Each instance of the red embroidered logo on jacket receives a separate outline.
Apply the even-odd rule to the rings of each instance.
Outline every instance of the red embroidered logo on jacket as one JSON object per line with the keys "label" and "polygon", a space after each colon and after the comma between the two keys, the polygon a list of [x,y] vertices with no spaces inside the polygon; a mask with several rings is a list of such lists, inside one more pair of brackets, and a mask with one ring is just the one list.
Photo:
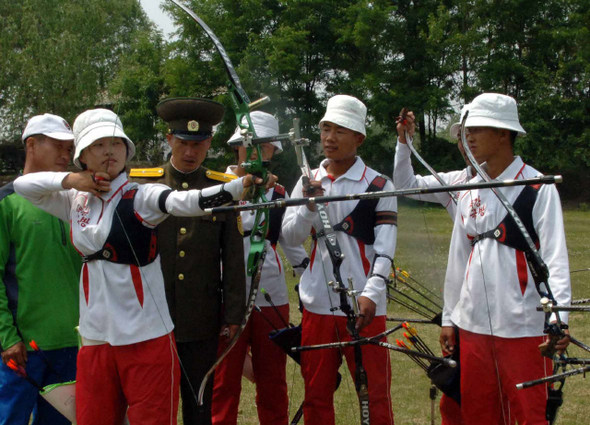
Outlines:
{"label": "red embroidered logo on jacket", "polygon": [[470,217],[475,219],[476,218],[478,214],[483,217],[485,214],[486,208],[485,204],[481,204],[481,199],[478,195],[478,197],[474,199],[471,201],[469,206],[470,210]]}

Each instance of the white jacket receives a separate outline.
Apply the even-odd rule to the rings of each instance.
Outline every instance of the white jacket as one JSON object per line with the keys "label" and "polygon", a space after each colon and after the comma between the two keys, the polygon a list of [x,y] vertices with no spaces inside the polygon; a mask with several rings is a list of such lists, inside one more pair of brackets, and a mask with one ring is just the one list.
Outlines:
{"label": "white jacket", "polygon": [[[373,273],[388,277],[391,269],[391,260],[379,256],[375,261],[375,253],[383,254],[393,258],[396,244],[397,226],[391,225],[379,225],[374,228],[375,240],[374,245],[366,245],[343,232],[336,231],[339,244],[345,256],[340,269],[344,285],[348,288],[348,278],[352,277],[354,289],[363,291],[361,295],[369,298],[377,304],[377,315],[386,315],[386,284],[382,278],[369,275],[372,266]],[[314,242],[310,265],[302,275],[299,290],[304,307],[309,311],[316,314],[331,315],[330,308],[340,306],[339,295],[327,287],[327,282],[334,280],[331,261],[324,239]],[[346,173],[334,180],[328,174],[325,168],[326,161],[322,162],[319,169],[313,171],[314,179],[321,182],[326,196],[359,193],[365,192],[371,182],[380,173],[368,168],[358,156],[356,161]],[[312,226],[317,230],[322,228],[318,213],[310,211],[306,206],[287,208],[283,222],[283,235],[286,241],[292,245],[302,244],[310,234]],[[332,226],[340,222],[352,211],[359,201],[329,202],[327,209]],[[377,211],[386,211],[397,212],[397,201],[395,197],[385,197],[380,199],[377,205]],[[293,198],[302,197],[302,183],[301,178],[291,194]],[[393,184],[388,180],[383,190],[393,190]],[[333,314],[344,315],[339,309]]]}
{"label": "white jacket", "polygon": [[[86,339],[110,343],[115,346],[131,344],[159,337],[171,332],[173,328],[166,301],[159,256],[152,263],[139,267],[100,260],[91,261],[83,265],[80,281],[80,334]],[[15,180],[15,191],[35,205],[63,220],[70,221],[72,242],[81,255],[87,256],[101,250],[116,218],[115,209],[122,197],[127,191],[138,188],[134,203],[134,211],[146,227],[153,228],[169,216],[159,209],[160,194],[170,188],[161,184],[141,184],[129,182],[125,172],[111,182],[111,191],[98,197],[89,193],[63,189],[62,182],[68,173],[43,172],[27,174]],[[204,214],[198,205],[201,191],[192,190],[179,192],[172,191],[165,202],[166,212],[179,216],[192,216]],[[236,180],[225,184],[225,190],[230,192],[234,199],[239,199],[242,191],[242,180]],[[220,190],[218,186],[203,190],[214,192]]]}
{"label": "white jacket", "polygon": [[[536,336],[543,335],[544,313],[536,311],[540,298],[522,252],[509,247],[489,238],[484,239],[471,246],[470,238],[496,228],[508,213],[490,189],[460,192],[457,214],[452,237],[444,289],[443,326],[456,325],[471,332],[508,338]],[[558,193],[554,185],[541,185],[537,199],[532,211],[533,224],[540,243],[539,253],[549,269],[549,285],[559,305],[566,306],[570,304],[571,292],[568,257],[563,224],[562,212]],[[516,158],[496,180],[523,179],[539,176],[539,172],[523,163],[520,157]],[[499,188],[512,205],[525,186]],[[561,312],[561,320],[567,323],[568,315]],[[474,178],[469,182],[481,182],[480,176]]]}

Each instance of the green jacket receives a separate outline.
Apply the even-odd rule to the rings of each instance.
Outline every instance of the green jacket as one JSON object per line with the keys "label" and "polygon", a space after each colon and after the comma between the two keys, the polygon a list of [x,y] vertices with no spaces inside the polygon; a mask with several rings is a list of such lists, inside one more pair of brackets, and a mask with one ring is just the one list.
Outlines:
{"label": "green jacket", "polygon": [[22,340],[30,351],[29,342],[33,339],[42,350],[49,350],[77,346],[77,336],[74,329],[79,320],[78,287],[81,264],[80,256],[70,244],[69,225],[36,207],[13,191],[13,183],[0,187],[0,350],[3,351]]}

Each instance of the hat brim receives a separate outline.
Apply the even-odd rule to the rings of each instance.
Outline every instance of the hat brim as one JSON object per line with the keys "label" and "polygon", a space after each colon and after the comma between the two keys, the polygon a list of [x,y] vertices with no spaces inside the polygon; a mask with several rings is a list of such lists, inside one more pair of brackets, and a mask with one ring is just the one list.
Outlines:
{"label": "hat brim", "polygon": [[73,133],[61,132],[53,132],[49,133],[42,133],[46,136],[55,139],[65,141],[72,140],[73,142],[74,138],[74,137]]}
{"label": "hat brim", "polygon": [[327,121],[362,134],[364,136],[366,136],[366,129],[364,125],[360,125],[357,120],[349,120],[343,117],[342,118],[342,114],[336,113],[331,113],[329,110],[321,120],[319,124],[321,126],[322,123]]}
{"label": "hat brim", "polygon": [[494,118],[489,117],[477,116],[472,116],[468,115],[465,124],[466,127],[491,127],[501,129],[505,129],[515,131],[520,134],[526,134],[526,132],[518,122],[516,121],[499,120]]}
{"label": "hat brim", "polygon": [[25,135],[22,138],[23,142],[24,142],[30,137],[36,136],[41,134],[47,137],[52,138],[57,140],[66,141],[70,140],[73,141],[74,137],[73,133],[63,132],[53,132],[49,133],[36,133]]}
{"label": "hat brim", "polygon": [[192,135],[186,134],[181,134],[173,132],[172,133],[176,138],[184,140],[193,141],[203,141],[208,139],[212,137],[212,134],[208,135],[204,135],[190,134]]}
{"label": "hat brim", "polygon": [[450,133],[451,137],[456,138],[458,138],[460,132],[461,126],[461,124],[460,123],[456,123],[452,125],[450,129]]}
{"label": "hat brim", "polygon": [[109,123],[110,125],[104,125],[96,127],[84,133],[84,135],[76,144],[76,148],[73,161],[76,166],[81,169],[83,168],[79,160],[81,152],[97,140],[103,138],[113,138],[117,137],[125,140],[128,148],[128,154],[126,160],[127,163],[135,156],[136,149],[134,144],[118,126],[114,126],[113,123]]}

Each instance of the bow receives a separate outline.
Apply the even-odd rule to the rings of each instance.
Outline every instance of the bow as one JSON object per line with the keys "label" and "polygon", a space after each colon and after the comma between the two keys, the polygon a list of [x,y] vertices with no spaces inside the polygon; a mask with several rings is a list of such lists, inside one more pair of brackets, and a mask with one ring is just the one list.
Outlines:
{"label": "bow", "polygon": [[[347,329],[354,341],[362,339],[356,329],[356,323],[358,316],[358,307],[356,298],[357,292],[353,288],[352,278],[349,278],[349,289],[344,285],[340,270],[344,257],[334,230],[331,223],[325,203],[316,203],[316,209],[323,228],[315,234],[324,240],[332,265],[332,269],[335,282],[327,282],[334,292],[339,294],[340,307],[331,308],[332,313],[339,308],[347,317]],[[354,344],[355,368],[355,385],[359,400],[360,408],[361,424],[370,424],[369,398],[367,374],[362,361],[362,353],[360,344]],[[309,140],[301,138],[299,123],[299,119],[294,119],[293,142],[295,146],[298,164],[302,172],[302,182],[304,186],[310,187],[310,182],[312,178],[311,169],[308,163],[303,147],[308,144]],[[349,296],[352,301],[352,307],[348,300]],[[321,253],[321,243],[317,244]]]}
{"label": "bow", "polygon": [[[212,41],[223,60],[228,76],[228,88],[232,106],[238,125],[241,129],[244,141],[243,145],[247,147],[247,160],[243,165],[247,173],[260,176],[266,183],[268,162],[263,161],[260,144],[269,140],[256,138],[256,133],[249,114],[252,108],[267,102],[269,98],[264,98],[252,104],[242,86],[233,65],[222,44],[206,23],[191,10],[176,0],[170,0],[177,6],[187,13],[206,33]],[[205,375],[200,385],[198,393],[198,405],[203,406],[205,388],[216,367],[220,364],[238,340],[244,329],[252,312],[257,295],[263,265],[266,255],[266,244],[265,240],[269,223],[269,209],[259,209],[256,214],[254,223],[250,237],[250,248],[247,267],[247,275],[252,278],[246,311],[238,330],[230,342]],[[258,186],[253,189],[252,195],[254,202],[267,202],[264,186]],[[249,159],[256,148],[257,157],[254,161]]]}

